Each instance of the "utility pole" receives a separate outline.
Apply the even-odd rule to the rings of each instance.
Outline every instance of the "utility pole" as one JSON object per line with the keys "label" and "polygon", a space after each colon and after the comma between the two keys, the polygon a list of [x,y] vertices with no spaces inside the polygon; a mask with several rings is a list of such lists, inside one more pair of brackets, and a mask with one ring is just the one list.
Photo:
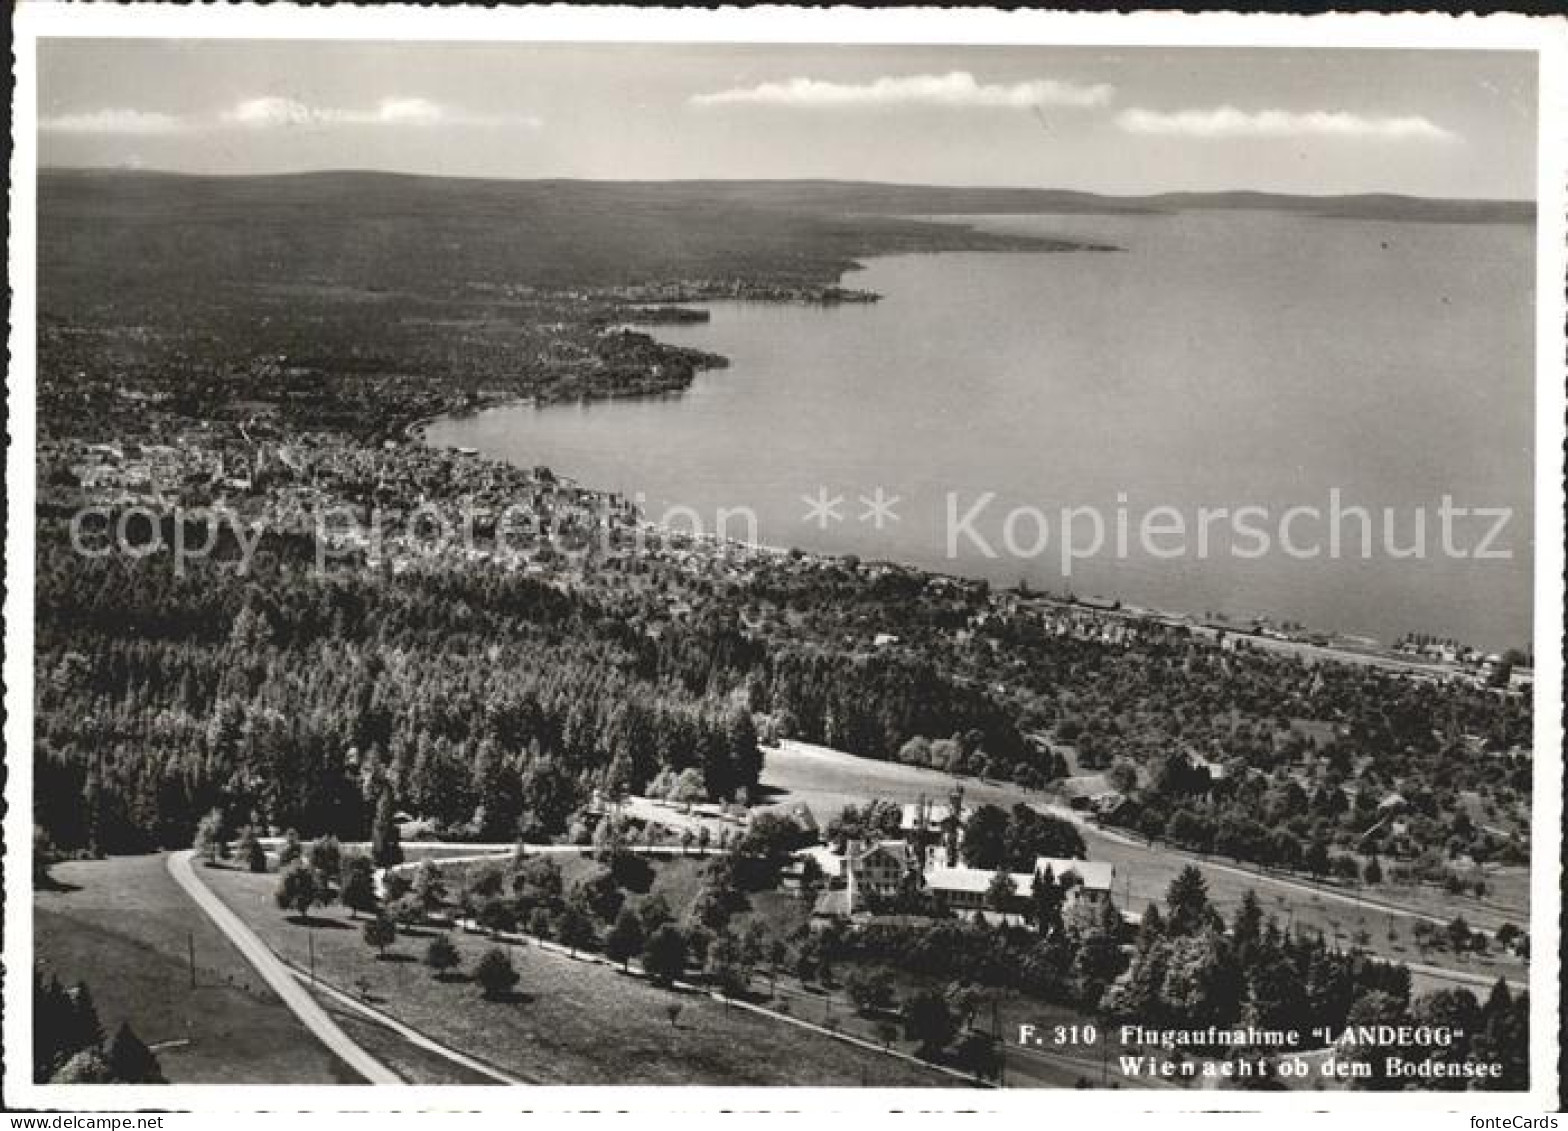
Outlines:
{"label": "utility pole", "polygon": [[309,971],[310,982],[313,988],[316,983],[314,963],[314,951],[313,934],[307,927],[307,935],[309,959]]}
{"label": "utility pole", "polygon": [[189,977],[191,989],[197,988],[197,980],[195,958],[194,938],[193,933],[188,931],[187,936],[188,942]]}

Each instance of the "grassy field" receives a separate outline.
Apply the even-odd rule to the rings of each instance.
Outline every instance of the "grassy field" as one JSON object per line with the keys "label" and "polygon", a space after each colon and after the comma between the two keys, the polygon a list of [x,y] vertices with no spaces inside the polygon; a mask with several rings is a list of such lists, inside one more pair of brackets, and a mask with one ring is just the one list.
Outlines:
{"label": "grassy field", "polygon": [[[155,1047],[166,1078],[175,1083],[234,1084],[323,1084],[360,1082],[358,1077],[316,1041],[262,981],[246,960],[198,910],[168,875],[163,855],[149,855],[59,864],[52,871],[62,890],[35,892],[35,955],[41,964],[67,982],[87,981],[108,1034],[127,1020],[146,1043]],[[194,942],[197,986],[190,985],[189,947]]]}
{"label": "grassy field", "polygon": [[[1225,860],[1201,860],[1167,847],[1141,844],[1089,827],[1080,827],[1090,859],[1116,865],[1116,897],[1123,906],[1139,912],[1151,901],[1161,901],[1171,881],[1187,863],[1196,863],[1207,879],[1211,901],[1229,917],[1250,888],[1256,892],[1267,914],[1276,914],[1283,923],[1324,933],[1330,939],[1338,931],[1345,946],[1362,930],[1370,937],[1368,947],[1379,954],[1404,961],[1421,960],[1412,942],[1413,911],[1446,919],[1462,913],[1473,927],[1491,930],[1507,920],[1521,926],[1528,923],[1528,885],[1513,872],[1502,873],[1484,901],[1467,896],[1455,897],[1429,888],[1380,888],[1358,893],[1369,900],[1399,904],[1403,910],[1389,911],[1356,899],[1357,892],[1342,888],[1350,903],[1319,891],[1305,890],[1255,868]],[[865,759],[801,743],[788,742],[767,751],[762,778],[770,802],[796,800],[807,802],[823,825],[845,806],[875,797],[908,803],[922,796],[944,801],[959,780],[933,770]],[[1022,802],[1040,806],[1053,804],[1048,795],[1006,783],[962,779],[965,805],[988,803],[1006,807]],[[1424,961],[1478,975],[1524,980],[1528,967],[1511,956],[1466,957],[1429,953]]]}
{"label": "grassy field", "polygon": [[[210,869],[202,875],[225,902],[282,955],[304,965],[308,957],[307,932],[314,941],[315,968],[322,980],[351,993],[362,978],[371,1004],[437,1040],[492,1063],[517,1077],[543,1084],[940,1086],[947,1077],[695,995],[672,993],[598,965],[526,946],[515,947],[512,958],[523,977],[513,1000],[485,1002],[476,986],[466,981],[436,982],[420,961],[428,937],[401,938],[388,961],[377,961],[341,907],[318,911],[308,929],[280,915],[271,898],[277,877]],[[491,943],[484,938],[453,935],[466,970]],[[677,1025],[672,1025],[666,1007],[681,1004]]]}
{"label": "grassy field", "polygon": [[317,1000],[349,1038],[412,1085],[460,1085],[493,1086],[497,1081],[411,1043],[400,1034],[341,1004],[328,994],[316,993]]}

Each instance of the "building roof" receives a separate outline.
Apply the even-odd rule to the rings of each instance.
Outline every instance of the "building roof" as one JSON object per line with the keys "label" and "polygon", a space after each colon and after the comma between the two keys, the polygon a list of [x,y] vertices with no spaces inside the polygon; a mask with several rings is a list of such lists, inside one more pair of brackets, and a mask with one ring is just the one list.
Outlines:
{"label": "building roof", "polygon": [[861,850],[852,857],[856,865],[860,865],[880,855],[891,857],[901,866],[907,866],[912,858],[909,846],[901,840],[883,840]]}
{"label": "building roof", "polygon": [[1094,862],[1065,858],[1039,857],[1035,860],[1035,873],[1043,872],[1048,866],[1057,880],[1069,873],[1075,874],[1087,890],[1109,892],[1113,889],[1115,880],[1115,866],[1107,862]]}
{"label": "building roof", "polygon": [[[987,891],[997,873],[992,870],[960,867],[934,867],[926,870],[925,879],[928,889],[932,891],[983,893]],[[1027,895],[1033,880],[1032,874],[1011,873],[1016,895]]]}
{"label": "building roof", "polygon": [[814,860],[825,876],[842,876],[846,858],[826,845],[814,845],[792,853],[795,859],[802,860],[809,858]]}
{"label": "building roof", "polygon": [[[953,815],[952,807],[945,803],[930,803],[927,816],[929,828],[938,828]],[[901,828],[909,832],[917,827],[920,817],[920,805],[916,803],[906,803],[901,808]],[[964,812],[960,811],[958,816],[961,823],[963,819]]]}

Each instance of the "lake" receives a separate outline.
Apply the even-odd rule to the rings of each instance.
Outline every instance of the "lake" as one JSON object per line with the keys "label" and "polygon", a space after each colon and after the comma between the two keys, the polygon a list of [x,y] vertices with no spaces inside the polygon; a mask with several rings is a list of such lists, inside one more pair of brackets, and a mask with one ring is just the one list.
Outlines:
{"label": "lake", "polygon": [[[651,518],[686,505],[712,530],[720,508],[751,508],[761,542],[877,559],[1172,610],[1258,616],[1388,640],[1418,630],[1496,649],[1530,641],[1533,443],[1533,228],[1520,225],[1457,225],[1336,220],[1282,212],[1196,211],[1159,216],[972,217],[988,227],[1112,243],[1120,252],[905,255],[871,260],[844,282],[885,296],[878,304],[829,307],[713,302],[710,323],[652,328],[657,338],[724,354],[732,366],[704,374],[679,396],[545,407],[509,406],[430,425],[430,443],[467,446],[528,466],[544,464],[587,485],[643,495]],[[1456,507],[1508,508],[1512,514],[1490,548],[1512,557],[1476,559],[1495,518],[1452,518],[1451,555],[1444,552],[1439,506],[1446,494]],[[1097,507],[1104,534],[1100,552],[1063,562],[1063,543],[1090,550],[1094,521],[1081,514],[1065,532],[1062,509]],[[1383,546],[1386,507],[1397,549],[1414,546],[1418,510],[1425,510],[1425,556],[1394,559]],[[1370,557],[1358,516],[1332,521],[1331,490],[1370,513]],[[1258,507],[1245,524],[1269,534],[1269,550],[1241,530],[1240,507]],[[1199,545],[1200,508],[1225,509]],[[844,502],[806,521],[818,492]],[[1182,531],[1139,539],[1144,518]],[[878,489],[895,502],[879,516],[871,507]],[[1129,531],[1125,552],[1115,543],[1119,515]]]}

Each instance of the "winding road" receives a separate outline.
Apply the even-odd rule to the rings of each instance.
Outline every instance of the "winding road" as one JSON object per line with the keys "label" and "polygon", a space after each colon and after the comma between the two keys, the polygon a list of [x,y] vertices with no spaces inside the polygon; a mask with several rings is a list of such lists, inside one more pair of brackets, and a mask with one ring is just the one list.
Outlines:
{"label": "winding road", "polygon": [[283,1002],[322,1043],[369,1083],[377,1085],[402,1086],[405,1081],[351,1040],[329,1016],[308,990],[299,983],[294,974],[198,877],[192,865],[193,851],[186,850],[170,854],[167,859],[168,871],[175,881],[241,952]]}

